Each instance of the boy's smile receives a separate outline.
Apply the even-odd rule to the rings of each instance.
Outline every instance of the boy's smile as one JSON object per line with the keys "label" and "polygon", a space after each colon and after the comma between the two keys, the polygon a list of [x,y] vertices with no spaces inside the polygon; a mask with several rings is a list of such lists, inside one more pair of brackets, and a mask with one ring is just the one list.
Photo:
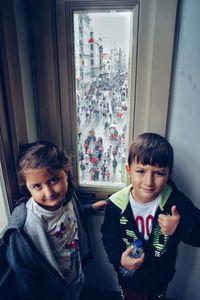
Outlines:
{"label": "boy's smile", "polygon": [[169,174],[169,167],[164,167],[148,165],[144,165],[140,163],[137,163],[137,161],[135,161],[131,164],[130,168],[127,164],[126,166],[126,170],[133,187],[132,191],[132,195],[136,201],[140,202],[141,203],[147,203],[153,201],[163,190],[167,182]]}
{"label": "boy's smile", "polygon": [[25,175],[26,185],[33,198],[37,203],[43,207],[48,210],[55,210],[59,208],[62,201],[64,199],[67,192],[68,188],[67,176],[64,170],[56,170],[48,171],[45,167],[40,169],[30,169],[26,171]]}

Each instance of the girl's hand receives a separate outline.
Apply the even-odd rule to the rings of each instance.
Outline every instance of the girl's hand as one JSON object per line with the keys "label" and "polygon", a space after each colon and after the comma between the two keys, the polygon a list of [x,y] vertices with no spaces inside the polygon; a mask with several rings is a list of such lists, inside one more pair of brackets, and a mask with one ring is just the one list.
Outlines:
{"label": "girl's hand", "polygon": [[173,207],[172,205],[171,212],[173,214],[169,215],[159,214],[158,218],[158,222],[160,226],[163,233],[163,234],[168,235],[173,235],[177,227],[180,220],[180,215],[177,210],[175,204]]}
{"label": "girl's hand", "polygon": [[141,265],[144,261],[144,253],[138,258],[132,258],[129,256],[132,251],[134,247],[133,246],[129,246],[122,254],[121,259],[121,266],[129,270],[137,270]]}
{"label": "girl's hand", "polygon": [[100,200],[92,204],[92,207],[94,211],[97,211],[105,208],[107,204],[107,201],[103,200]]}

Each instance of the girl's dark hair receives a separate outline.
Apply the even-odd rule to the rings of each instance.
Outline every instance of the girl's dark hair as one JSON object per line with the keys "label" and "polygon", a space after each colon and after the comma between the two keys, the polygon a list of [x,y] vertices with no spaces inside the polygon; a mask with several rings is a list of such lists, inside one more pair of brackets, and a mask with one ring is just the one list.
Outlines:
{"label": "girl's dark hair", "polygon": [[161,135],[154,133],[143,133],[138,136],[131,145],[129,151],[128,160],[128,164],[130,167],[132,163],[135,159],[136,160],[138,164],[139,162],[143,164],[144,165],[157,165],[161,167],[169,167],[170,172],[171,171],[173,166],[173,149],[169,142],[163,137]]}
{"label": "girl's dark hair", "polygon": [[73,183],[71,170],[72,168],[70,161],[65,151],[58,147],[58,146],[47,141],[37,141],[37,142],[21,145],[21,152],[18,161],[18,173],[23,180],[25,185],[25,179],[26,171],[32,169],[36,169],[47,168],[49,172],[56,170],[64,170],[68,176],[68,191],[66,196],[71,199],[74,189],[74,185]]}

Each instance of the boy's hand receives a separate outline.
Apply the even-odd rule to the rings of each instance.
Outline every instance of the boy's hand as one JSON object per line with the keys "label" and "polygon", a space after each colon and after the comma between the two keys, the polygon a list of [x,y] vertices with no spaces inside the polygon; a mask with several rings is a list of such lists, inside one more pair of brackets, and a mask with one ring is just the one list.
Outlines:
{"label": "boy's hand", "polygon": [[163,234],[168,235],[173,235],[177,227],[180,220],[180,215],[177,210],[175,204],[173,207],[172,205],[171,212],[173,214],[169,215],[159,214],[158,218],[158,222],[160,226],[163,233]]}
{"label": "boy's hand", "polygon": [[94,211],[97,211],[105,208],[107,204],[107,201],[103,200],[100,200],[92,204],[92,207]]}
{"label": "boy's hand", "polygon": [[122,266],[127,269],[130,270],[136,270],[140,267],[144,260],[144,253],[140,256],[142,257],[136,258],[132,258],[129,256],[132,251],[134,247],[132,246],[128,247],[122,254],[121,259],[121,266]]}

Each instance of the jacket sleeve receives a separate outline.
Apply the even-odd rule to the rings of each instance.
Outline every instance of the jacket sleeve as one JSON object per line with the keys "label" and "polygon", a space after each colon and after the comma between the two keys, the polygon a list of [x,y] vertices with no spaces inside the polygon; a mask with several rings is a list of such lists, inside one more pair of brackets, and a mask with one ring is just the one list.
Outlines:
{"label": "jacket sleeve", "polygon": [[180,221],[178,228],[179,233],[182,241],[190,245],[200,247],[200,210],[196,207],[194,205],[191,200],[187,198],[184,194],[180,193],[179,194],[178,202],[177,207],[177,209],[181,216]]}
{"label": "jacket sleeve", "polygon": [[40,279],[39,264],[34,258],[31,250],[26,241],[22,237],[20,233],[16,230],[13,230],[10,234],[8,242],[6,248],[6,253],[7,259],[15,275],[16,286],[16,290],[20,297],[20,299],[30,299],[30,300],[34,299],[42,300],[42,297],[40,295]]}
{"label": "jacket sleeve", "polygon": [[92,207],[92,203],[83,203],[83,201],[80,201],[79,198],[75,192],[73,195],[76,202],[77,207],[78,205],[79,210],[81,210],[84,215],[85,216],[87,217],[95,213],[94,212],[94,211]]}
{"label": "jacket sleeve", "polygon": [[193,246],[200,247],[200,210],[195,207],[194,207],[189,210],[188,211],[187,224],[186,233],[185,233],[183,238],[183,242]]}
{"label": "jacket sleeve", "polygon": [[125,249],[123,249],[123,246],[120,237],[120,226],[119,222],[120,214],[119,210],[115,205],[110,202],[109,201],[105,210],[105,217],[102,226],[101,230],[102,232],[102,240],[110,262],[116,267],[120,266],[121,256],[122,254]]}
{"label": "jacket sleeve", "polygon": [[88,204],[82,204],[82,208],[86,217],[87,217],[94,214],[95,212],[93,209],[92,204],[90,203]]}

